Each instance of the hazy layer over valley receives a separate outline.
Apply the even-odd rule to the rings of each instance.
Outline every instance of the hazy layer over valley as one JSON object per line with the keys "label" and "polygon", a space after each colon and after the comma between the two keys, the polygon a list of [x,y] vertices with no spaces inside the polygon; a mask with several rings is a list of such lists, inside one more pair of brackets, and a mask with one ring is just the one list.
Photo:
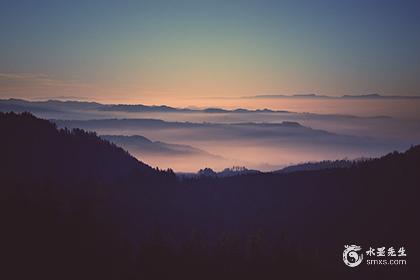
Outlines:
{"label": "hazy layer over valley", "polygon": [[[339,112],[326,114],[297,112],[276,109],[274,105],[269,109],[244,107],[228,108],[222,109],[217,107],[197,108],[181,108],[162,106],[102,104],[94,102],[54,101],[46,101],[32,102],[14,99],[0,101],[0,111],[29,111],[40,117],[54,120],[60,127],[79,128],[94,131],[127,150],[135,156],[151,165],[161,168],[172,168],[176,171],[194,172],[207,166],[219,171],[231,166],[243,166],[264,171],[276,170],[291,164],[317,160],[368,157],[379,156],[391,150],[403,150],[420,141],[420,119],[414,113],[403,116],[397,111],[377,111],[382,106],[385,110],[390,102],[410,102],[419,107],[419,100],[368,98],[346,99],[306,98],[307,102],[322,102],[326,109],[334,103],[355,102],[364,102],[368,105],[376,104],[372,109],[377,115],[358,114],[360,107],[346,106],[341,113],[339,108],[334,109]],[[346,112],[350,108],[356,108],[353,115]],[[289,99],[285,101],[301,101],[301,98]],[[281,98],[270,98],[278,102]]]}

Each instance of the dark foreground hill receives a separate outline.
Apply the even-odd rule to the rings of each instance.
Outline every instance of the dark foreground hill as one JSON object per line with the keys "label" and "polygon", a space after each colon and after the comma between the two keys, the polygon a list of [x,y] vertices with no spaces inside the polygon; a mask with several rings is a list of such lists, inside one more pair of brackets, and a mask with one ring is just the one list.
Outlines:
{"label": "dark foreground hill", "polygon": [[[419,232],[418,184],[420,177],[420,147],[416,146],[404,153],[392,153],[380,159],[359,163],[347,168],[295,172],[287,174],[250,174],[224,178],[205,178],[179,179],[170,171],[155,170],[131,157],[128,153],[91,133],[80,130],[58,130],[50,122],[38,119],[29,114],[0,113],[0,216],[1,226],[0,235],[1,279],[247,279],[333,278],[364,279],[368,277],[405,278],[418,272],[415,263]],[[369,266],[363,264],[355,268],[346,267],[341,259],[344,245],[360,245],[365,251],[370,247],[405,247],[407,251],[407,266]]]}

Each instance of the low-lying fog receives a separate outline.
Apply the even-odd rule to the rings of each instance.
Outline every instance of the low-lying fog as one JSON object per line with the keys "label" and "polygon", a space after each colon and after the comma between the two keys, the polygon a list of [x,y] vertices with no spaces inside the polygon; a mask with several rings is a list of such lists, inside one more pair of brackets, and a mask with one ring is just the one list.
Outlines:
{"label": "low-lying fog", "polygon": [[[279,106],[279,100],[273,100],[274,105],[268,108],[286,111],[241,111],[237,112],[221,111],[165,111],[166,109],[147,108],[141,112],[129,112],[125,110],[104,110],[99,103],[71,102],[31,102],[11,100],[0,100],[0,111],[29,111],[40,117],[55,120],[59,126],[76,127],[94,131],[127,150],[140,160],[160,168],[170,168],[180,172],[194,172],[201,168],[208,167],[218,170],[233,166],[240,166],[267,171],[279,169],[287,165],[311,161],[379,156],[394,150],[403,150],[414,144],[420,143],[420,118],[413,108],[420,108],[420,100],[308,100],[306,104],[300,99],[293,102],[308,106],[312,104],[313,108],[306,108],[309,113],[299,112],[290,112],[292,108]],[[405,114],[401,106],[408,103]],[[135,135],[143,137],[122,137]]]}
{"label": "low-lying fog", "polygon": [[162,168],[170,167],[178,171],[194,171],[205,166],[220,170],[228,166],[238,165],[267,171],[277,169],[293,163],[331,159],[369,157],[381,155],[395,149],[402,150],[408,147],[411,143],[401,140],[338,134],[302,126],[297,123],[286,122],[274,124],[260,123],[242,123],[230,124],[171,122],[142,119],[127,119],[117,120],[68,121],[56,121],[60,127],[76,127],[95,131],[99,134],[114,135],[142,135],[154,141],[160,141],[171,144],[186,145],[205,151],[211,155],[201,153],[184,155],[180,154],[176,155],[169,153],[165,156],[161,153],[153,155],[145,149],[136,149],[124,143],[119,144],[144,161]]}

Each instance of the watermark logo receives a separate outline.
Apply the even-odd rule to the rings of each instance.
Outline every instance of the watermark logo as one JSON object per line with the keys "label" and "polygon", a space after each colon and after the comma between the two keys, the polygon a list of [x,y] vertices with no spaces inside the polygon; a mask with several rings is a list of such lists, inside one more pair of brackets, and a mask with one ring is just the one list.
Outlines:
{"label": "watermark logo", "polygon": [[[367,260],[364,262],[369,266],[381,265],[385,266],[392,265],[392,266],[399,265],[407,265],[407,255],[406,250],[404,246],[398,247],[391,246],[387,247],[383,246],[375,248],[369,246],[369,249],[364,252],[366,252]],[[363,254],[362,247],[357,245],[344,245],[345,248],[343,252],[343,260],[346,265],[350,267],[355,267],[361,264],[363,260]]]}
{"label": "watermark logo", "polygon": [[361,251],[361,247],[356,245],[344,245],[345,248],[343,252],[343,260],[346,265],[350,267],[355,267],[359,265],[362,261],[363,259],[363,255]]}

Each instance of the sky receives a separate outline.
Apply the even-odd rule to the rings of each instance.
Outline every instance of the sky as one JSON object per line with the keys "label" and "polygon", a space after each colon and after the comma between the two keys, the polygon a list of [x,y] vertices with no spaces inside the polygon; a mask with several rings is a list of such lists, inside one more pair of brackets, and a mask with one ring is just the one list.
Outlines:
{"label": "sky", "polygon": [[314,93],[332,95],[377,93],[385,95],[420,95],[420,1],[370,1],[270,1],[266,0],[244,1],[185,1],[181,0],[173,1],[60,1],[0,0],[0,98],[73,98],[106,102],[134,102],[170,104],[175,100],[209,98],[230,98],[262,94],[299,94]]}

